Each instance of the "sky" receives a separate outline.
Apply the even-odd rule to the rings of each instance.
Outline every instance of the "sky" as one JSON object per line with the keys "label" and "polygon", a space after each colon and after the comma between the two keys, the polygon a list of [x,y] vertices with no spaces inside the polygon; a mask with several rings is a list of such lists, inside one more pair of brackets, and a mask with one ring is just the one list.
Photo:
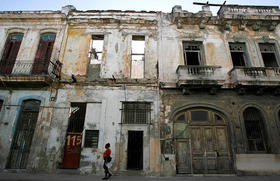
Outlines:
{"label": "sky", "polygon": [[[201,2],[205,3],[207,0],[0,0],[0,11],[7,11],[30,10],[61,10],[61,7],[67,5],[74,5],[77,10],[135,10],[158,11],[167,12],[171,12],[173,6],[177,5],[181,5],[183,10],[186,10],[190,12],[197,12],[201,10],[201,6],[197,5],[193,5],[193,2]],[[280,6],[280,0],[227,0],[226,4],[252,5]],[[209,0],[209,3],[222,4],[225,0]],[[218,7],[210,7],[211,11],[216,14]]]}

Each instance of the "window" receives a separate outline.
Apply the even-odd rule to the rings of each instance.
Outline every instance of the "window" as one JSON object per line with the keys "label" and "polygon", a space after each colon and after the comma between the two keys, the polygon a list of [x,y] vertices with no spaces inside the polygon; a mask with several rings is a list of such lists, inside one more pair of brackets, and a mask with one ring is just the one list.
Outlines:
{"label": "window", "polygon": [[151,105],[151,103],[143,102],[123,102],[122,107],[122,123],[127,124],[146,124],[150,123]]}
{"label": "window", "polygon": [[278,67],[276,52],[275,45],[271,43],[260,43],[259,45],[262,57],[265,67]]}
{"label": "window", "polygon": [[48,70],[52,52],[54,43],[55,41],[55,36],[57,36],[53,33],[48,33],[41,35],[41,36],[38,48],[36,54],[34,63],[32,71],[32,74],[37,74],[48,73]]}
{"label": "window", "polygon": [[87,148],[98,148],[99,132],[99,130],[86,130],[85,133],[85,138],[84,147]]}
{"label": "window", "polygon": [[12,33],[11,35],[10,33],[7,39],[4,51],[1,59],[0,66],[0,74],[11,74],[16,60],[21,43],[23,38],[23,34],[19,33]]}
{"label": "window", "polygon": [[2,100],[0,100],[0,112],[1,112],[3,105],[4,101]]}
{"label": "window", "polygon": [[247,138],[248,146],[248,150],[251,152],[266,152],[267,148],[266,143],[264,126],[261,113],[260,112],[260,111],[255,108],[250,107],[245,110],[243,114],[244,118],[245,127]]}
{"label": "window", "polygon": [[246,52],[245,43],[229,43],[230,50],[233,64],[233,66],[245,66],[247,65],[247,61]]}
{"label": "window", "polygon": [[90,59],[90,64],[101,64],[101,62],[103,54],[104,39],[104,35],[94,35],[92,36],[92,40],[91,42],[89,55]]}
{"label": "window", "polygon": [[200,42],[183,42],[184,60],[185,65],[203,65],[202,54],[202,43]]}
{"label": "window", "polygon": [[144,78],[145,54],[145,36],[138,36],[134,35],[136,36],[132,36],[132,49],[131,56],[132,54],[131,72],[131,78],[139,79],[140,78]]}
{"label": "window", "polygon": [[194,121],[207,121],[209,120],[208,111],[196,110],[198,111],[191,111],[191,120]]}

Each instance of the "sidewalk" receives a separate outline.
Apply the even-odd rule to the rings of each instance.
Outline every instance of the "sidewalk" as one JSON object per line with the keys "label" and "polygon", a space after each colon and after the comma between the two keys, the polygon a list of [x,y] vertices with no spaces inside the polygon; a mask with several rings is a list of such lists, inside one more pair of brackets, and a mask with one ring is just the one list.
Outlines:
{"label": "sidewalk", "polygon": [[[161,180],[184,181],[235,181],[278,181],[280,180],[280,176],[191,176],[185,177],[181,176],[173,177],[159,177],[137,176],[113,176],[110,180],[144,181],[157,181]],[[56,174],[42,174],[20,173],[7,173],[1,172],[0,175],[0,181],[96,181],[101,180],[103,176],[97,175],[78,175]]]}

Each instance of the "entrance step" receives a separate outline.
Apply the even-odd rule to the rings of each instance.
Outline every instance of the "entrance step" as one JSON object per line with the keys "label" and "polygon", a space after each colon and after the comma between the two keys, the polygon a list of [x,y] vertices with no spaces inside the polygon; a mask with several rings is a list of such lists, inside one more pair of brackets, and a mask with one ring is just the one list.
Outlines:
{"label": "entrance step", "polygon": [[127,170],[125,171],[118,171],[113,173],[113,175],[130,176],[143,176],[147,175],[143,172],[145,171],[139,170]]}

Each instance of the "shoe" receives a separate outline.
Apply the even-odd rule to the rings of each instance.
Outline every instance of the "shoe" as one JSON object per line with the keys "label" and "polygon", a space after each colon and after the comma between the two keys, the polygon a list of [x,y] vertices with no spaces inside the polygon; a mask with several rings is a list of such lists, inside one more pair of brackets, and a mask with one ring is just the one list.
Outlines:
{"label": "shoe", "polygon": [[112,175],[113,174],[109,173],[108,179],[112,176]]}
{"label": "shoe", "polygon": [[103,180],[107,180],[109,178],[105,177],[103,178],[101,179]]}

